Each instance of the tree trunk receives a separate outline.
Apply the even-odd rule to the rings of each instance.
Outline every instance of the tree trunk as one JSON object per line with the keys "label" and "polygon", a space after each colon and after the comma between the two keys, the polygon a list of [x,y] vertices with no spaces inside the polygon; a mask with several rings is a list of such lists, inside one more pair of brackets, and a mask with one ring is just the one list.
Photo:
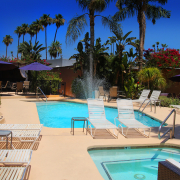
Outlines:
{"label": "tree trunk", "polygon": [[116,75],[115,85],[119,84],[118,83],[119,75],[119,69]]}
{"label": "tree trunk", "polygon": [[138,17],[139,19],[138,18],[139,24],[139,29],[140,35],[139,33],[140,38],[138,39],[140,39],[139,52],[139,60],[140,64],[139,69],[140,70],[142,69],[143,55],[144,44],[145,40],[145,36],[146,22],[145,15],[142,9],[141,10]]}
{"label": "tree trunk", "polygon": [[23,35],[23,44],[24,42],[24,33]]}
{"label": "tree trunk", "polygon": [[55,43],[57,32],[58,28],[56,28],[55,37],[54,36],[54,41]]}
{"label": "tree trunk", "polygon": [[[6,44],[6,59],[7,57],[7,48],[8,46]],[[8,61],[9,61],[9,60],[8,59]]]}
{"label": "tree trunk", "polygon": [[18,60],[18,56],[19,44],[19,36],[18,38],[18,47],[17,54],[17,58]]}
{"label": "tree trunk", "polygon": [[36,35],[35,44],[37,41],[37,33],[36,31]]}
{"label": "tree trunk", "polygon": [[46,61],[47,59],[47,37],[46,26],[45,29],[45,39],[46,51]]}
{"label": "tree trunk", "polygon": [[94,14],[94,10],[90,10],[89,19],[90,17],[90,86],[89,97],[92,97],[92,92],[93,86],[92,88],[93,82],[93,56],[94,40],[94,17],[95,19]]}

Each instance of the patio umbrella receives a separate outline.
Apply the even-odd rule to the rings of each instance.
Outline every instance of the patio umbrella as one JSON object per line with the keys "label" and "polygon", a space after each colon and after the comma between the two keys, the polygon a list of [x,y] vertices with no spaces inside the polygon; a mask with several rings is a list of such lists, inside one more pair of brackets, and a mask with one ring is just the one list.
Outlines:
{"label": "patio umbrella", "polygon": [[[28,65],[24,66],[18,69],[24,70],[28,70],[39,71],[48,70],[52,70],[52,68],[50,67],[37,62],[33,62],[35,63],[32,63]],[[36,81],[37,79],[37,71],[36,73]]]}
{"label": "patio umbrella", "polygon": [[172,81],[176,82],[180,82],[180,74],[178,75],[176,75],[170,78],[168,78]]}
{"label": "patio umbrella", "polygon": [[0,71],[4,71],[14,69],[18,67],[13,64],[8,62],[2,61],[0,61]]}

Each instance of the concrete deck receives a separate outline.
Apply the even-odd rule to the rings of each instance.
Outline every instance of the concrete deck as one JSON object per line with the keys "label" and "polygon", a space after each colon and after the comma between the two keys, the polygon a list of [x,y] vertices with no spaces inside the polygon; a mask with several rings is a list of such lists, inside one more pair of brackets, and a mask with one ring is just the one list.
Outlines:
{"label": "concrete deck", "polygon": [[[75,135],[73,136],[70,132],[70,128],[50,128],[44,127],[41,133],[42,137],[36,150],[33,151],[32,159],[30,164],[31,164],[30,180],[51,180],[49,179],[58,180],[90,180],[94,179],[99,180],[103,179],[97,169],[93,161],[89,155],[87,149],[91,147],[98,146],[120,146],[143,145],[147,144],[149,145],[166,143],[164,144],[174,144],[179,145],[180,133],[179,135],[180,123],[180,113],[177,112],[176,123],[176,130],[175,139],[170,139],[166,141],[163,139],[159,140],[157,134],[157,128],[152,128],[151,136],[150,138],[146,138],[138,133],[133,131],[130,132],[128,138],[126,138],[120,134],[117,140],[112,135],[105,131],[98,131],[95,139],[92,138],[88,132],[88,136],[84,133],[83,133],[81,128],[75,129]],[[19,98],[16,96],[14,97],[2,96],[1,101],[1,107],[0,111],[5,118],[5,123],[18,123],[22,124],[29,123],[40,123],[35,103],[36,99],[31,99],[23,97]],[[150,112],[150,108],[146,108],[145,112],[150,115],[163,121],[172,109],[163,107],[157,107],[157,113]],[[84,103],[87,101],[82,101],[78,100],[58,97],[54,98],[48,98],[48,100],[64,100],[80,102]],[[105,105],[116,107],[116,101],[112,101],[109,103],[105,102]],[[171,116],[168,121],[168,127],[173,125],[173,116]],[[167,127],[163,128],[166,129]]]}

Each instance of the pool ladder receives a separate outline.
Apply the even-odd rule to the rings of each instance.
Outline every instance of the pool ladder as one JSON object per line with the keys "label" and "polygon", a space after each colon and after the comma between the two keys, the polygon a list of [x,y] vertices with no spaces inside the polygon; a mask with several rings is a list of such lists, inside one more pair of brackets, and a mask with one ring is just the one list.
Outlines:
{"label": "pool ladder", "polygon": [[[165,136],[169,131],[170,133],[170,139],[174,138],[175,126],[176,115],[176,111],[174,108],[165,119],[160,126],[158,132],[158,138],[160,139]],[[173,112],[174,114],[173,123],[173,127],[166,130],[166,131],[162,136],[160,135],[162,127],[166,122],[172,114]]]}
{"label": "pool ladder", "polygon": [[[37,87],[36,92],[36,97],[37,99],[41,98],[43,101],[47,102],[47,97],[46,96],[43,91],[42,91],[40,87]],[[46,100],[42,99],[44,98],[40,96],[38,94],[38,89],[39,89],[46,99]]]}

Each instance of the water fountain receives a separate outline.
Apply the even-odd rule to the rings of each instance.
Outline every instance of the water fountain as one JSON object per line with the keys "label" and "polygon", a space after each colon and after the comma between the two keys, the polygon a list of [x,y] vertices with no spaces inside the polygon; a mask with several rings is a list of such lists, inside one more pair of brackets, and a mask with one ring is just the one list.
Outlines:
{"label": "water fountain", "polygon": [[[76,80],[76,82],[75,87],[76,85],[81,94],[82,95],[81,98],[86,98],[84,99],[91,98],[97,98],[98,94],[97,96],[98,87],[100,86],[104,86],[108,87],[109,86],[104,77],[104,79],[97,78],[99,77],[94,77],[92,81],[92,84],[91,81],[90,73],[89,72],[85,72],[83,78],[80,79],[80,78]],[[80,86],[82,87],[79,87]]]}

